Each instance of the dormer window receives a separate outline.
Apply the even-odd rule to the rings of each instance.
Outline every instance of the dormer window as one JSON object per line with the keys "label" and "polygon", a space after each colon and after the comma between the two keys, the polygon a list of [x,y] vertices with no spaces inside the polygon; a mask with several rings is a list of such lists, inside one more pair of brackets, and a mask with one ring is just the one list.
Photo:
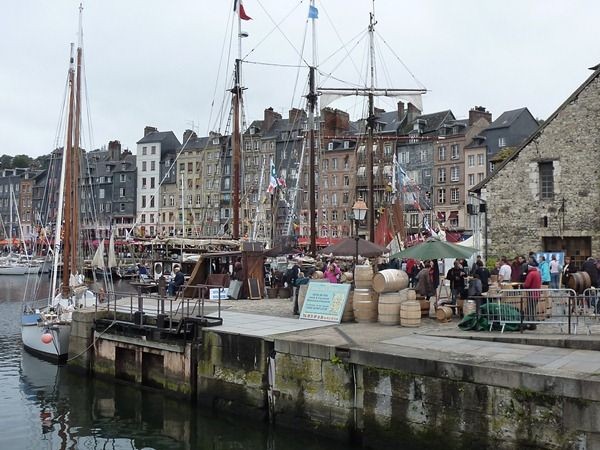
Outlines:
{"label": "dormer window", "polygon": [[331,151],[334,149],[334,144],[333,142],[329,142],[328,145],[328,150]]}
{"label": "dormer window", "polygon": [[350,145],[349,141],[344,141],[343,144],[343,148],[345,149],[349,149]]}

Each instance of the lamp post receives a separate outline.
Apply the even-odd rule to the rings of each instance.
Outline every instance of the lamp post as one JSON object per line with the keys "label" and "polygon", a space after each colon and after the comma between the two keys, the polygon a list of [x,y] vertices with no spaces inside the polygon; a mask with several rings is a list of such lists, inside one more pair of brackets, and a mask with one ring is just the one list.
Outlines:
{"label": "lamp post", "polygon": [[364,220],[368,209],[366,204],[361,197],[354,203],[352,207],[352,211],[354,219],[355,225],[355,238],[356,246],[354,266],[354,282],[356,279],[356,267],[358,264],[359,240],[359,225],[360,221]]}

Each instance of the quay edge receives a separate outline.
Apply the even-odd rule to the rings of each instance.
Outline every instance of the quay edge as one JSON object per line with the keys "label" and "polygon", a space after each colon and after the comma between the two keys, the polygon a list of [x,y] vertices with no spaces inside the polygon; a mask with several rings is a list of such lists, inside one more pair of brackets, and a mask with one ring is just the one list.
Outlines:
{"label": "quay edge", "polygon": [[557,376],[536,372],[535,368],[522,363],[495,365],[455,355],[449,350],[430,353],[414,348],[375,343],[362,347],[352,339],[364,332],[364,323],[327,327],[328,334],[308,330],[273,336],[258,337],[204,328],[198,341],[178,345],[109,333],[95,333],[93,313],[81,311],[74,315],[73,354],[88,349],[81,357],[69,361],[69,367],[89,370],[91,374],[111,377],[166,390],[213,409],[325,435],[341,440],[359,441],[367,448],[388,448],[403,443],[403,448],[453,449],[476,448],[600,449],[600,377]]}

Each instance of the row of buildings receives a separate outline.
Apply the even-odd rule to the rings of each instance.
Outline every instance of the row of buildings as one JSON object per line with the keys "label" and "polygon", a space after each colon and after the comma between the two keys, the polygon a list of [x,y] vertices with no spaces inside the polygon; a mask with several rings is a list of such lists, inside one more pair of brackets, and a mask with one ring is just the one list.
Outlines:
{"label": "row of buildings", "polygon": [[[411,103],[398,102],[396,111],[376,110],[374,148],[366,149],[365,120],[351,121],[347,112],[329,108],[322,109],[318,119],[315,164],[318,243],[325,245],[334,239],[352,235],[351,212],[353,203],[360,196],[367,199],[368,176],[373,176],[376,222],[390,211],[390,205],[398,198],[403,206],[402,225],[408,235],[419,233],[428,224],[468,235],[479,227],[479,212],[470,204],[468,191],[492,173],[495,164],[505,158],[539,126],[527,108],[504,112],[496,119],[483,107],[472,107],[466,119],[457,119],[451,110],[423,114]],[[213,133],[201,138],[188,129],[180,139],[171,131],[160,131],[153,127],[145,127],[134,154],[122,149],[119,141],[111,141],[106,148],[87,152],[81,178],[81,209],[84,229],[89,230],[91,238],[106,237],[112,228],[120,237],[224,237],[229,235],[232,217],[232,160],[231,137]],[[307,242],[310,233],[309,214],[309,162],[306,112],[298,109],[290,110],[287,118],[268,107],[262,119],[251,122],[242,137],[240,233],[251,239],[268,240],[296,236],[300,243]],[[1,230],[4,236],[34,237],[39,231],[39,225],[55,221],[58,178],[62,149],[57,149],[49,156],[46,170],[5,169],[0,180],[0,213],[4,224],[9,224],[12,204],[13,223]],[[267,193],[273,164],[278,182],[273,194]],[[372,174],[367,172],[367,151],[374,151]],[[20,227],[16,226],[17,211]]]}

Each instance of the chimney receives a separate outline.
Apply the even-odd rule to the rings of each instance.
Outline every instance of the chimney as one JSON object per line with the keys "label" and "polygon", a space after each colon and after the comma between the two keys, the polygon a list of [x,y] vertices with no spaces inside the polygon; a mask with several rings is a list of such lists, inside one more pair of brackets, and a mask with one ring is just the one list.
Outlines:
{"label": "chimney", "polygon": [[421,112],[416,106],[409,102],[407,106],[407,118],[409,123],[412,123],[421,113]]}
{"label": "chimney", "polygon": [[322,132],[324,136],[336,136],[349,130],[349,114],[343,111],[337,109],[325,108],[321,111],[321,115],[323,124],[323,128]]}
{"label": "chimney", "polygon": [[398,101],[397,106],[397,115],[398,113],[397,119],[398,121],[402,121],[403,118],[405,113],[405,106],[403,102],[402,101]]}
{"label": "chimney", "polygon": [[195,132],[191,130],[187,129],[184,131],[182,143],[185,145],[189,140],[192,140],[197,138],[197,136]]}
{"label": "chimney", "polygon": [[144,129],[144,136],[146,136],[150,134],[158,131],[159,130],[155,127],[147,126]]}
{"label": "chimney", "polygon": [[304,122],[307,118],[306,113],[303,109],[293,108],[289,110],[289,120],[293,125],[297,126]]}
{"label": "chimney", "polygon": [[469,112],[469,126],[471,126],[481,118],[485,119],[488,123],[492,123],[492,114],[485,109],[487,108],[480,106],[474,106]]}
{"label": "chimney", "polygon": [[278,120],[282,118],[282,116],[278,113],[274,111],[272,107],[271,107],[264,110],[263,132],[264,131],[269,131],[272,127],[276,120]]}
{"label": "chimney", "polygon": [[115,141],[109,141],[108,146],[109,161],[116,161],[120,160],[121,152],[121,145],[119,141],[117,140],[113,140]]}

